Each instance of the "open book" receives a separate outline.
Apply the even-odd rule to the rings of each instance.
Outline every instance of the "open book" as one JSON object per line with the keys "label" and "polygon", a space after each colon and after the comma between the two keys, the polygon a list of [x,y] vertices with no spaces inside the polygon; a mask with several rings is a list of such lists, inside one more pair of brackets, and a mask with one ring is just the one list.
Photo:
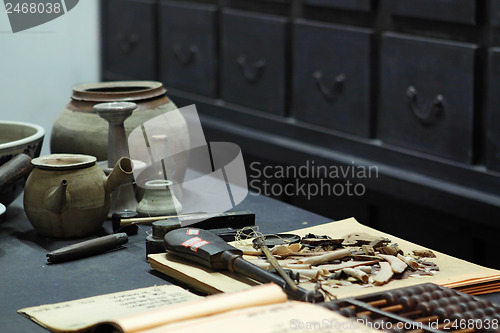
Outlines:
{"label": "open book", "polygon": [[166,332],[170,333],[207,332],[220,332],[237,331],[242,333],[305,332],[331,332],[372,333],[377,332],[358,321],[354,321],[314,304],[299,302],[290,302],[279,286],[268,284],[254,287],[240,292],[214,295],[203,298],[192,294],[176,286],[158,286],[99,296],[73,301],[21,309],[20,313],[27,316],[44,327],[54,332],[75,332],[88,331],[92,332],[155,333]]}
{"label": "open book", "polygon": [[[471,294],[480,294],[496,292],[500,291],[500,271],[480,266],[433,250],[436,257],[431,259],[439,268],[435,275],[429,276],[412,277],[405,279],[393,280],[382,286],[365,287],[366,285],[353,284],[348,286],[340,286],[333,288],[325,286],[331,294],[338,298],[352,297],[429,282],[456,289]],[[198,290],[209,293],[225,292],[243,290],[257,282],[226,272],[213,272],[199,265],[191,263],[170,254],[161,253],[149,255],[148,260],[152,268],[186,283]],[[327,235],[333,238],[339,238],[351,233],[365,233],[370,235],[384,237],[390,239],[392,243],[397,243],[400,249],[407,253],[416,250],[429,250],[418,245],[360,224],[353,218],[344,220],[288,232],[302,236],[310,233],[320,235]],[[309,289],[314,288],[314,285],[301,284],[304,288]],[[244,248],[245,244],[233,243],[233,246]]]}

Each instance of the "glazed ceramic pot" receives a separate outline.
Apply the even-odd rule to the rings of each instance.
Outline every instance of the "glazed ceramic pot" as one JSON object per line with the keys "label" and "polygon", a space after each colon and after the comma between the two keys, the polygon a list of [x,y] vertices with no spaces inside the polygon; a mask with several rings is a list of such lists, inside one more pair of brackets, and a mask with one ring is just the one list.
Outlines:
{"label": "glazed ceramic pot", "polygon": [[110,203],[110,193],[133,173],[132,161],[128,158],[123,158],[119,160],[110,175],[107,178],[104,172],[97,164],[94,156],[74,154],[52,154],[33,159],[32,163],[35,168],[26,181],[24,195],[24,207],[27,217],[37,233],[44,236],[64,238],[88,236],[99,231],[108,214]]}
{"label": "glazed ceramic pot", "polygon": [[170,181],[161,179],[156,180],[150,180],[146,182],[144,186],[145,188],[143,197],[137,206],[136,212],[141,216],[155,216],[178,215],[182,210],[182,205],[171,191],[169,187],[174,184]]}
{"label": "glazed ceramic pot", "polygon": [[[127,138],[131,131],[148,121],[158,116],[177,109],[176,105],[168,98],[162,83],[154,81],[120,81],[116,82],[105,82],[86,84],[75,87],[70,102],[59,115],[54,124],[52,131],[50,145],[51,153],[70,153],[96,156],[98,161],[107,160],[108,144],[108,123],[93,110],[93,106],[99,103],[110,102],[133,102],[137,104],[137,108],[133,111],[132,115],[125,120],[124,125]],[[177,111],[171,119],[171,124],[168,135],[171,151],[184,152],[175,155],[175,164],[179,171],[174,181],[182,182],[187,164],[189,145],[189,136],[185,119]]]}

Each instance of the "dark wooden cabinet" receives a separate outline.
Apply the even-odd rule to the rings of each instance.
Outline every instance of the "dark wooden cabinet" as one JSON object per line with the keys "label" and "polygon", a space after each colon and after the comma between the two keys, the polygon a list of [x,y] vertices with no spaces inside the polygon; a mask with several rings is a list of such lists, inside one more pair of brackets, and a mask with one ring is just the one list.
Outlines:
{"label": "dark wooden cabinet", "polygon": [[472,24],[476,23],[476,5],[477,1],[473,0],[402,0],[398,0],[393,3],[395,4],[393,14],[409,17],[428,19],[442,21],[463,23],[468,24]]}
{"label": "dark wooden cabinet", "polygon": [[221,19],[221,96],[224,101],[284,116],[285,108],[285,84],[287,76],[284,60],[286,56],[285,43],[288,28],[286,19],[281,17],[233,10],[224,10]]}
{"label": "dark wooden cabinet", "polygon": [[496,47],[490,49],[488,55],[488,84],[486,126],[486,162],[489,169],[500,172],[500,48]]}
{"label": "dark wooden cabinet", "polygon": [[[241,147],[247,167],[254,161],[267,161],[262,166],[275,166],[311,168],[311,164],[338,168],[375,167],[376,175],[363,180],[341,176],[306,179],[269,179],[277,186],[290,186],[297,182],[328,187],[345,186],[347,181],[359,181],[365,191],[355,196],[328,193],[311,197],[303,193],[278,193],[277,198],[336,219],[353,216],[372,226],[478,263],[499,266],[492,250],[495,236],[500,230],[500,93],[500,0],[121,0],[102,0],[102,72],[104,80],[159,79],[166,85],[167,93],[178,106],[196,104],[207,141],[232,141]],[[444,242],[441,234],[449,234]]]}
{"label": "dark wooden cabinet", "polygon": [[155,12],[156,1],[152,0],[112,0],[103,2],[102,10],[106,18],[103,22],[103,27],[106,32],[103,36],[102,62],[104,76],[111,80],[148,80],[157,78],[156,54],[157,38],[155,26],[156,18],[156,10]]}
{"label": "dark wooden cabinet", "polygon": [[301,20],[297,20],[294,24],[293,29],[294,40],[293,59],[293,115],[299,120],[332,129],[365,137],[370,136],[370,119],[372,107],[370,79],[371,41],[372,32],[368,29],[354,28]]}
{"label": "dark wooden cabinet", "polygon": [[465,163],[472,163],[473,146],[474,82],[475,45],[424,38],[384,32],[381,43],[380,92],[380,111],[378,119],[378,135],[384,142],[441,157]]}
{"label": "dark wooden cabinet", "polygon": [[499,27],[500,25],[500,0],[490,0],[489,17],[489,22],[492,26]]}
{"label": "dark wooden cabinet", "polygon": [[217,12],[215,6],[207,5],[176,3],[160,3],[159,8],[159,57],[160,79],[166,86],[194,92],[206,96],[215,97],[217,92],[217,71],[218,67],[217,44],[217,23],[216,18]]}
{"label": "dark wooden cabinet", "polygon": [[305,5],[309,5],[322,7],[329,8],[335,8],[348,10],[365,11],[371,11],[373,4],[373,0],[304,0]]}

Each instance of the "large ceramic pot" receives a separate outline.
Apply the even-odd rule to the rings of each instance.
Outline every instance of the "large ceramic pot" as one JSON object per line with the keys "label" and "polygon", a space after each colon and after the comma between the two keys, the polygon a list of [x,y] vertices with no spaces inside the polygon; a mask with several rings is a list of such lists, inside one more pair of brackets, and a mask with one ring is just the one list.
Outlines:
{"label": "large ceramic pot", "polygon": [[[137,107],[132,114],[124,123],[126,135],[149,120],[166,113],[177,109],[176,105],[168,98],[162,83],[153,81],[122,81],[118,82],[105,82],[86,84],[75,87],[70,102],[63,110],[55,121],[52,131],[50,145],[51,153],[69,153],[91,155],[102,161],[107,159],[108,143],[108,123],[93,110],[93,106],[97,103],[126,101],[136,103]],[[176,112],[173,118],[169,118],[173,123],[168,134],[171,151],[181,151],[186,153],[176,154],[175,159],[176,168],[180,170],[175,181],[182,182],[187,162],[189,146],[189,136],[186,122],[180,113]]]}

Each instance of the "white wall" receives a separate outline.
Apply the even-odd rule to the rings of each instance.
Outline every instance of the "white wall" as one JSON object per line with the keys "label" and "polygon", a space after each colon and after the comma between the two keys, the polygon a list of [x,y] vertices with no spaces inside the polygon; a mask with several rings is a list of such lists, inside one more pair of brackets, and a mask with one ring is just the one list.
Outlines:
{"label": "white wall", "polygon": [[50,154],[50,134],[53,123],[64,106],[69,102],[73,86],[84,83],[95,82],[99,80],[99,29],[98,0],[80,0],[76,7],[64,15],[42,25],[13,34],[2,3],[0,7],[0,120],[10,120],[34,123],[44,127],[46,134],[41,154]]}

